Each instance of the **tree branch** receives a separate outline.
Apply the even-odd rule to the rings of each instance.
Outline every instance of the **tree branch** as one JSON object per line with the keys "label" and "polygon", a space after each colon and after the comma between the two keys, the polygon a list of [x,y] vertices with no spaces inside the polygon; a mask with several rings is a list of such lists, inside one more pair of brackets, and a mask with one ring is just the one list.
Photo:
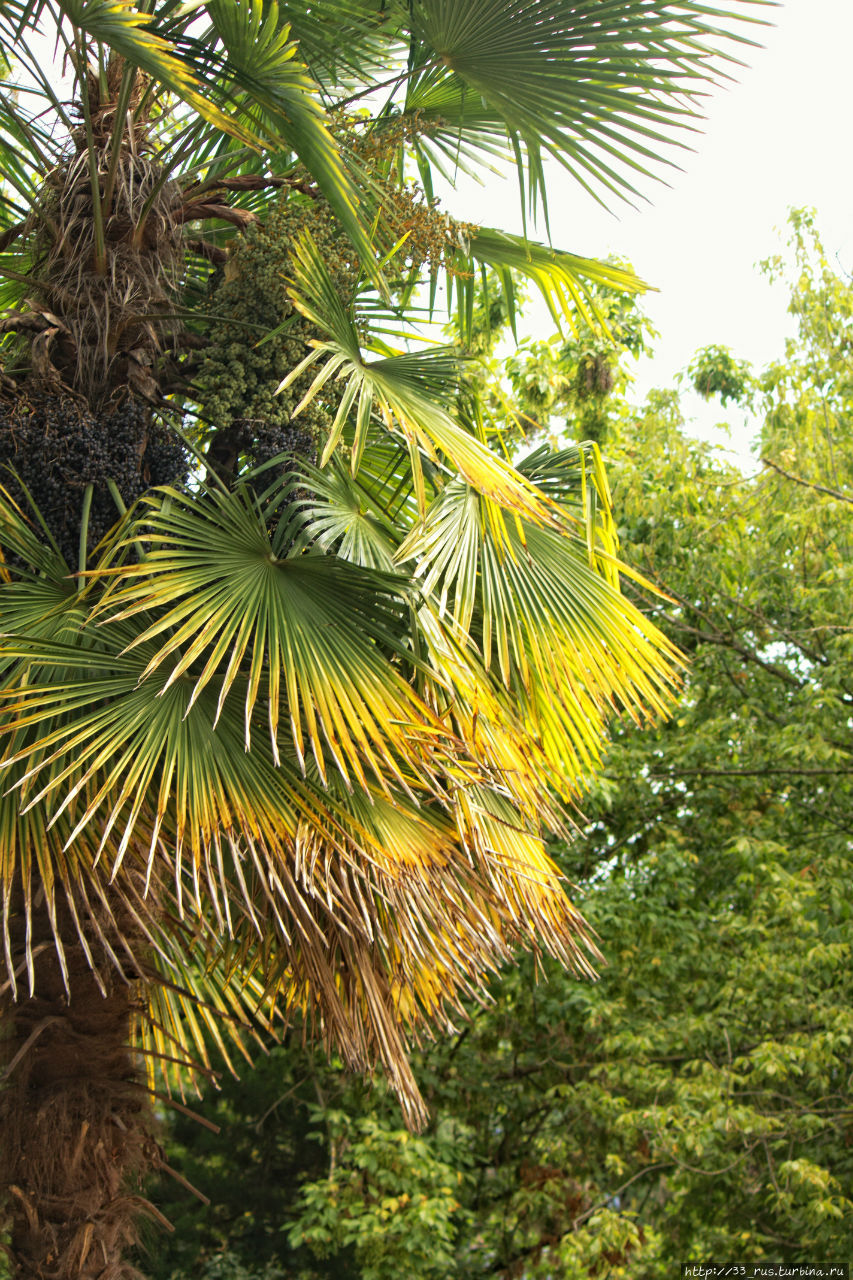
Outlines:
{"label": "tree branch", "polygon": [[815,482],[809,481],[786,470],[776,462],[764,456],[761,460],[764,466],[771,468],[788,480],[799,485],[815,490],[840,501],[853,505],[853,496],[849,496],[838,490],[832,489]]}
{"label": "tree branch", "polygon": [[[682,777],[714,777],[813,776],[844,776],[853,775],[853,768],[791,768],[763,767],[752,769],[715,769],[697,768],[650,772],[644,776],[650,779],[661,780],[676,780]],[[636,775],[616,775],[606,774],[607,779],[618,781],[636,781]]]}

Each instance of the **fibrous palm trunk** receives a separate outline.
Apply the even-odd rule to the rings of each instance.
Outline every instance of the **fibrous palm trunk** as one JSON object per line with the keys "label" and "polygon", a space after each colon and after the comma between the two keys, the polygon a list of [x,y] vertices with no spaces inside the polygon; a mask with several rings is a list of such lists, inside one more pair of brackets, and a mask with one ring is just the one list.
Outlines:
{"label": "fibrous palm trunk", "polygon": [[[32,499],[71,573],[85,565],[87,553],[148,484],[169,481],[180,469],[184,456],[152,418],[158,362],[174,336],[172,321],[159,319],[170,304],[180,237],[171,209],[177,197],[147,143],[144,114],[126,129],[115,160],[113,130],[124,69],[120,59],[111,59],[106,87],[90,75],[83,125],[70,136],[66,161],[51,172],[26,227],[32,285],[25,306],[4,321],[1,332],[15,334],[0,373],[0,462],[12,471],[2,479],[27,512]],[[10,929],[9,979],[0,994],[0,1195],[14,1280],[124,1280],[137,1274],[123,1259],[142,1211],[159,1216],[140,1194],[142,1179],[160,1164],[144,1072],[130,1047],[135,1001],[142,995],[139,973],[116,958],[139,950],[139,932],[131,920],[90,918],[92,949],[85,946],[70,907],[48,907],[45,887],[35,883],[29,910],[21,883],[7,904]],[[94,972],[88,950],[100,948],[114,959]],[[145,87],[139,82],[126,100],[133,108]]]}
{"label": "fibrous palm trunk", "polygon": [[105,991],[100,987],[69,920],[56,922],[63,944],[67,974],[63,976],[47,909],[34,906],[30,947],[33,957],[34,994],[28,999],[3,999],[2,1016],[7,1035],[2,1044],[5,1079],[0,1095],[0,1185],[8,1189],[8,1245],[14,1280],[128,1280],[137,1273],[122,1261],[141,1211],[155,1212],[139,1193],[142,1177],[159,1165],[159,1150],[153,1135],[148,1095],[128,1043],[135,995],[132,979],[123,980],[115,969],[104,973]]}
{"label": "fibrous palm trunk", "polygon": [[[145,78],[111,55],[105,75],[81,76],[80,124],[70,132],[63,161],[50,171],[21,234],[29,286],[23,305],[0,321],[5,343],[0,364],[0,482],[59,554],[59,584],[74,592],[73,577],[119,517],[147,488],[179,480],[187,471],[185,449],[163,420],[179,411],[163,397],[170,369],[186,372],[180,354],[193,335],[184,335],[174,314],[186,249],[181,227],[211,217],[243,226],[257,218],[245,212],[191,198],[170,178],[150,137]],[[16,1280],[118,1280],[138,1274],[123,1260],[142,1212],[161,1217],[139,1193],[144,1177],[163,1164],[153,1135],[145,1074],[129,1047],[136,998],[142,1001],[140,915],[157,916],[156,893],[136,896],[136,915],[122,913],[120,884],[112,881],[100,899],[106,918],[97,920],[87,901],[61,910],[42,883],[40,904],[28,909],[23,888],[5,905],[13,936],[6,958],[7,984],[0,992],[0,1213]],[[239,412],[215,438],[210,470],[232,483],[239,454],[254,440],[254,463],[265,462],[285,448],[312,452],[313,438],[253,420],[251,433]],[[235,179],[236,189],[267,185],[264,177]],[[22,864],[9,855],[5,875],[20,877]],[[102,951],[106,961],[94,972],[89,951]],[[134,956],[128,977],[116,956]],[[55,877],[72,903],[75,888]],[[278,293],[284,292],[276,266],[270,268]],[[305,353],[298,342],[294,362]]]}

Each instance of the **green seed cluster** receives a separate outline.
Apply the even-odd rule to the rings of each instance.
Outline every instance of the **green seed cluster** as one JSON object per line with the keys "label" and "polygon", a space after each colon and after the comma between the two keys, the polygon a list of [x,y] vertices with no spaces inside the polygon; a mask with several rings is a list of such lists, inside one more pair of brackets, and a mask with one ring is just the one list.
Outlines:
{"label": "green seed cluster", "polygon": [[[238,430],[245,461],[256,465],[279,453],[312,453],[330,425],[329,404],[318,396],[293,420],[293,412],[317,373],[310,369],[288,388],[276,395],[280,383],[309,352],[316,331],[294,308],[287,294],[291,246],[306,229],[311,235],[339,290],[346,296],[352,290],[358,266],[325,201],[291,194],[270,211],[265,222],[248,227],[211,296],[208,309],[210,343],[200,377],[202,410],[213,428]],[[282,331],[260,345],[262,338],[284,324]]]}
{"label": "green seed cluster", "polygon": [[340,120],[339,141],[363,166],[372,179],[383,191],[379,212],[378,236],[387,250],[406,237],[394,260],[397,269],[418,270],[427,263],[433,270],[442,266],[452,275],[463,274],[457,262],[457,250],[465,248],[469,239],[478,230],[474,224],[457,220],[441,210],[438,198],[429,199],[418,184],[401,177],[404,153],[411,152],[412,144],[422,137],[439,131],[445,125],[441,120],[425,121],[417,112],[360,132],[346,128],[346,119]]}
{"label": "green seed cluster", "polygon": [[[360,271],[357,256],[324,197],[291,189],[264,215],[264,221],[251,224],[243,233],[211,292],[207,309],[209,346],[197,382],[200,413],[212,431],[209,455],[224,479],[281,455],[315,456],[319,442],[327,435],[336,408],[334,383],[329,384],[293,418],[294,411],[311,386],[318,370],[312,366],[280,393],[277,387],[310,352],[312,339],[322,336],[294,307],[288,295],[294,244],[308,231],[343,301],[350,301]],[[380,149],[374,141],[348,138],[349,148],[361,159],[375,184],[383,190],[376,245],[384,251],[406,237],[387,272],[392,289],[400,273],[418,269],[426,262],[453,270],[453,259],[473,228],[448,218],[411,183],[399,183],[393,166],[386,165],[387,138]],[[225,467],[215,460],[228,457]]]}

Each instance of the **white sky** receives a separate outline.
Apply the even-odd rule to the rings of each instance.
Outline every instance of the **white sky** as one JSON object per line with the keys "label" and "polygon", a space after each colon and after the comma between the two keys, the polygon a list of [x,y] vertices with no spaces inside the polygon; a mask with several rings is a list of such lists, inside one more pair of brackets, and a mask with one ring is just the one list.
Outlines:
{"label": "white sky", "polygon": [[[641,397],[651,386],[668,386],[699,347],[720,342],[759,367],[783,353],[784,336],[789,330],[784,287],[771,287],[758,273],[756,264],[782,247],[779,234],[790,206],[815,205],[826,248],[848,272],[853,270],[853,148],[850,143],[853,90],[850,58],[853,47],[853,0],[790,0],[766,12],[776,26],[754,29],[764,48],[743,51],[749,67],[736,70],[739,83],[716,92],[707,104],[704,132],[693,140],[694,151],[675,156],[684,172],[671,171],[668,187],[647,181],[644,191],[652,203],[608,215],[565,175],[554,173],[550,206],[552,237],[555,246],[596,258],[613,252],[631,260],[638,273],[660,292],[644,296],[644,306],[660,333],[655,358],[637,369],[636,394]],[[455,215],[520,232],[517,184],[494,179],[482,190],[470,184],[446,200]],[[694,395],[684,401],[701,435],[710,435],[712,423],[728,418],[740,451],[748,433],[741,411],[724,412],[717,400],[707,405]],[[531,309],[527,331],[552,332],[552,324]]]}

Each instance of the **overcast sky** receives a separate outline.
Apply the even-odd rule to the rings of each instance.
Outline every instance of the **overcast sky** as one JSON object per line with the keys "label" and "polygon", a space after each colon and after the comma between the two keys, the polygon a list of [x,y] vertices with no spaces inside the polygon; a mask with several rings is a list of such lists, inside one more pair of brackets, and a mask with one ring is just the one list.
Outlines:
{"label": "overcast sky", "polygon": [[[597,258],[613,252],[630,259],[638,273],[660,291],[645,298],[646,308],[660,334],[655,359],[636,370],[638,395],[653,385],[667,386],[699,347],[720,342],[759,366],[781,354],[788,323],[783,288],[769,286],[758,274],[755,264],[780,248],[779,234],[791,205],[815,205],[826,245],[847,272],[853,270],[853,151],[850,140],[853,93],[850,58],[853,47],[853,0],[790,0],[768,13],[776,26],[755,30],[764,47],[743,51],[749,66],[737,70],[738,84],[715,92],[706,106],[705,132],[693,141],[694,151],[677,156],[683,171],[670,173],[669,187],[647,182],[648,205],[608,215],[561,173],[554,176],[550,209],[554,245]],[[447,199],[453,212],[479,222],[521,230],[516,184],[492,179],[485,190],[471,186]],[[689,402],[704,435],[713,420],[729,417],[742,442],[746,433],[738,411],[726,416],[717,402],[707,408],[696,397]],[[531,316],[528,329],[548,321]]]}

